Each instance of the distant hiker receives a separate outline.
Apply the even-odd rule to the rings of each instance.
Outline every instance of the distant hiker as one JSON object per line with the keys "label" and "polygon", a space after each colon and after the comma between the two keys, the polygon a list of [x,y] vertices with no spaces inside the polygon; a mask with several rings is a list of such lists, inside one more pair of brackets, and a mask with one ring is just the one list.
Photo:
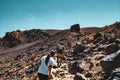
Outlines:
{"label": "distant hiker", "polygon": [[64,52],[63,54],[64,48],[64,46],[62,42],[58,44],[57,47],[57,63],[59,67],[61,64],[61,62],[64,57]]}
{"label": "distant hiker", "polygon": [[52,76],[51,73],[51,69],[54,64],[55,66],[55,61],[53,57],[54,57],[55,53],[54,49],[53,51],[52,49],[49,54],[42,57],[40,63],[39,69],[38,70],[38,74],[39,80],[50,80],[48,79]]}
{"label": "distant hiker", "polygon": [[73,54],[72,52],[73,56],[78,56],[78,53],[80,53],[84,51],[85,50],[85,46],[81,45],[83,44],[79,42],[77,42],[73,50]]}

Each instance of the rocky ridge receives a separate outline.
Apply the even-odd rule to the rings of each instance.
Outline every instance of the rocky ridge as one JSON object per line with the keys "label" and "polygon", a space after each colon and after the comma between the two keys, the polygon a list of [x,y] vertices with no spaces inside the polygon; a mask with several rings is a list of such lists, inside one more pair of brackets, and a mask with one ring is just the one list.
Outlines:
{"label": "rocky ridge", "polygon": [[[45,39],[41,44],[41,42],[34,45],[32,45],[32,46],[20,51],[18,51],[14,52],[18,54],[18,55],[11,57],[5,58],[1,58],[0,61],[0,79],[7,80],[13,80],[11,79],[20,80],[38,80],[37,75],[37,70],[39,66],[40,57],[48,53],[49,53],[49,51],[56,48],[57,43],[62,42],[64,43],[65,47],[65,55],[66,57],[64,62],[63,60],[63,64],[58,68],[54,68],[52,72],[54,76],[54,78],[50,80],[109,80],[117,78],[118,80],[120,74],[119,70],[120,66],[119,64],[120,60],[120,36],[119,37],[120,31],[120,22],[117,22],[117,23],[110,25],[106,27],[100,28],[99,30],[92,32],[84,34],[80,33],[72,32],[69,31],[71,30],[64,30],[56,34],[48,39]],[[75,42],[79,41],[85,46],[85,50],[76,57],[72,57],[74,56],[71,54],[74,47],[73,46],[77,43]],[[69,44],[70,42],[70,46]]]}
{"label": "rocky ridge", "polygon": [[35,41],[40,40],[51,37],[50,35],[44,32],[41,31],[43,30],[35,29],[31,29],[33,30],[29,30],[21,31],[19,30],[11,32],[7,32],[5,36],[1,39],[0,40],[0,44],[1,42],[0,46],[4,48],[11,48],[21,44],[30,43]]}

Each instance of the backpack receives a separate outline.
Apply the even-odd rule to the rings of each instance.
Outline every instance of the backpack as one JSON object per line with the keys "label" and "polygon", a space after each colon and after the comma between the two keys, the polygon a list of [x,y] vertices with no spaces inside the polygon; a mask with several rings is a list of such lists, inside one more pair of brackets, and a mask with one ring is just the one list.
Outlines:
{"label": "backpack", "polygon": [[57,46],[57,51],[60,53],[62,53],[64,49],[64,46],[59,44]]}

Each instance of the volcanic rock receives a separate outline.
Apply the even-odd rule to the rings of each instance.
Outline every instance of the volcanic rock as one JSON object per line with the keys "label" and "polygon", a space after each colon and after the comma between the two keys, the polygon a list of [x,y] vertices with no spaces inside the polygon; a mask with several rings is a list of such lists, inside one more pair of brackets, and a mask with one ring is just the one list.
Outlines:
{"label": "volcanic rock", "polygon": [[51,37],[50,35],[44,32],[42,32],[42,30],[37,29],[33,29],[31,30],[26,31],[28,30],[25,31],[21,31],[19,30],[11,32],[7,32],[5,36],[4,35],[3,39],[0,40],[1,44],[0,45],[6,48],[6,47],[11,48],[16,46],[20,44],[30,43],[34,41],[41,40]]}
{"label": "volcanic rock", "polygon": [[104,57],[101,61],[102,62],[100,62],[102,67],[106,74],[106,76],[109,76],[111,74],[112,70],[113,70],[118,67],[120,67],[120,50],[115,53],[113,53]]}
{"label": "volcanic rock", "polygon": [[116,42],[116,38],[109,38],[107,39],[109,43],[113,43]]}
{"label": "volcanic rock", "polygon": [[69,66],[69,72],[73,74],[76,74],[78,72],[82,72],[84,70],[80,68],[79,64],[80,63],[76,61],[76,62],[71,63]]}
{"label": "volcanic rock", "polygon": [[[118,28],[115,26],[119,26],[118,24],[116,25],[112,25],[97,29],[97,31],[93,30],[93,28],[89,29],[89,28],[84,32],[89,32],[81,35],[79,35],[79,33],[70,32],[69,30],[60,30],[60,32],[50,37],[46,35],[42,34],[41,30],[37,30],[35,29],[28,31],[19,31],[19,30],[12,33],[7,33],[13,36],[14,38],[12,39],[14,43],[14,40],[21,40],[20,47],[18,46],[7,49],[6,48],[4,53],[0,53],[0,80],[20,80],[25,79],[34,80],[38,80],[37,77],[37,71],[39,66],[40,58],[44,55],[48,54],[50,50],[56,49],[56,45],[60,42],[63,42],[65,46],[65,56],[67,59],[62,61],[62,65],[58,67],[54,68],[56,69],[54,73],[54,79],[51,80],[72,80],[76,79],[81,80],[81,74],[83,79],[84,74],[87,78],[87,80],[107,80],[108,78],[112,80],[113,79],[117,79],[119,80],[119,70],[115,68],[120,68],[120,51],[116,51],[119,49],[114,50],[115,45],[117,49],[118,45],[120,48],[120,43],[119,45],[120,40],[120,35],[119,37],[120,32]],[[76,60],[74,60],[74,56],[73,56],[70,54],[74,49],[73,45],[74,46],[78,41],[78,37],[81,43],[83,43],[86,49],[82,52],[85,55],[82,59],[80,54],[80,56],[76,56],[79,58]],[[107,49],[111,44],[107,39],[111,38],[111,33],[115,33],[115,37],[116,35],[118,36],[114,38],[119,41],[115,41],[114,47],[108,49]],[[101,39],[104,37],[97,37],[99,38],[94,40],[93,37],[97,32],[102,33],[104,36],[106,33],[106,39]],[[8,38],[0,39],[0,45],[4,45],[4,48],[5,46],[10,44],[9,41],[5,40]],[[25,46],[32,43],[36,43],[35,44],[31,45],[27,47],[23,47]],[[105,79],[103,79],[104,75],[108,77]],[[108,52],[106,57],[105,51],[109,51]],[[67,41],[69,40],[70,42],[70,47]],[[75,77],[74,79],[74,77],[77,72],[77,78]],[[114,40],[111,40],[113,46],[113,44]],[[82,42],[85,40],[87,40],[87,42]],[[55,55],[55,59],[56,61],[56,57]],[[82,31],[82,29],[79,30]],[[91,30],[90,32],[88,31]],[[16,50],[11,50],[14,49]],[[22,50],[21,48],[22,46]],[[17,47],[17,51],[16,49]],[[65,62],[65,66],[64,64]],[[100,64],[101,62],[101,66]]]}
{"label": "volcanic rock", "polygon": [[81,44],[77,44],[74,49],[73,52],[73,54],[80,53],[81,53],[85,50],[85,46],[84,46]]}
{"label": "volcanic rock", "polygon": [[112,74],[110,76],[107,80],[120,80],[120,68],[115,68],[117,69],[113,70]]}
{"label": "volcanic rock", "polygon": [[73,26],[72,24],[70,31],[73,32],[78,32],[79,34],[80,30],[80,25],[78,24],[74,24]]}
{"label": "volcanic rock", "polygon": [[94,39],[97,39],[102,37],[102,34],[98,32],[94,35]]}
{"label": "volcanic rock", "polygon": [[115,52],[119,50],[120,48],[118,45],[114,44],[110,44],[106,46],[105,50],[106,54],[110,54]]}

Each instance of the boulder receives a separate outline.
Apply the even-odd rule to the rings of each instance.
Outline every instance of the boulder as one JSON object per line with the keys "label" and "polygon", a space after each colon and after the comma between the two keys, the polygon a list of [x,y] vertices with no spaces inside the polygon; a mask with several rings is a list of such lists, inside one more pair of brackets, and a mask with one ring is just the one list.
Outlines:
{"label": "boulder", "polygon": [[71,63],[69,66],[69,72],[72,74],[76,74],[77,72],[81,72],[80,73],[84,71],[84,70],[80,68],[79,64],[80,63],[76,61],[76,62]]}
{"label": "boulder", "polygon": [[79,64],[82,69],[85,70],[89,70],[93,67],[93,63],[89,61],[83,61],[81,62],[83,63]]}
{"label": "boulder", "polygon": [[84,75],[80,73],[76,73],[75,77],[74,75],[74,80],[87,80],[85,76]]}
{"label": "boulder", "polygon": [[0,40],[0,45],[4,47],[4,48],[8,47],[6,48],[11,48],[21,44],[21,43],[25,44],[23,43],[29,43],[39,40],[43,41],[41,40],[52,37],[47,33],[46,33],[39,29],[31,29],[33,30],[29,30],[21,31],[19,30],[11,32],[6,32],[6,35],[2,38]]}
{"label": "boulder", "polygon": [[22,55],[17,55],[15,58],[15,60],[19,60],[23,58]]}
{"label": "boulder", "polygon": [[85,50],[85,46],[84,46],[81,44],[77,44],[74,49],[73,52],[73,54],[81,53]]}
{"label": "boulder", "polygon": [[41,47],[40,49],[39,47],[39,51],[42,51],[46,48]]}
{"label": "boulder", "polygon": [[117,68],[114,70],[113,71],[109,78],[106,80],[120,80],[120,67],[118,68]]}
{"label": "boulder", "polygon": [[97,39],[102,37],[102,34],[98,32],[94,35],[94,39]]}
{"label": "boulder", "polygon": [[106,76],[109,76],[114,69],[118,67],[120,67],[120,50],[116,52],[106,56],[100,61],[100,63],[103,69],[103,71],[105,71]]}
{"label": "boulder", "polygon": [[105,49],[106,54],[110,54],[115,52],[119,50],[120,48],[118,45],[114,44],[110,44],[106,46]]}
{"label": "boulder", "polygon": [[73,26],[72,24],[70,31],[73,32],[78,32],[79,34],[80,30],[80,25],[78,24],[74,24]]}
{"label": "boulder", "polygon": [[88,74],[87,72],[85,76],[88,78],[88,77],[92,77],[94,75],[90,72],[88,72]]}

